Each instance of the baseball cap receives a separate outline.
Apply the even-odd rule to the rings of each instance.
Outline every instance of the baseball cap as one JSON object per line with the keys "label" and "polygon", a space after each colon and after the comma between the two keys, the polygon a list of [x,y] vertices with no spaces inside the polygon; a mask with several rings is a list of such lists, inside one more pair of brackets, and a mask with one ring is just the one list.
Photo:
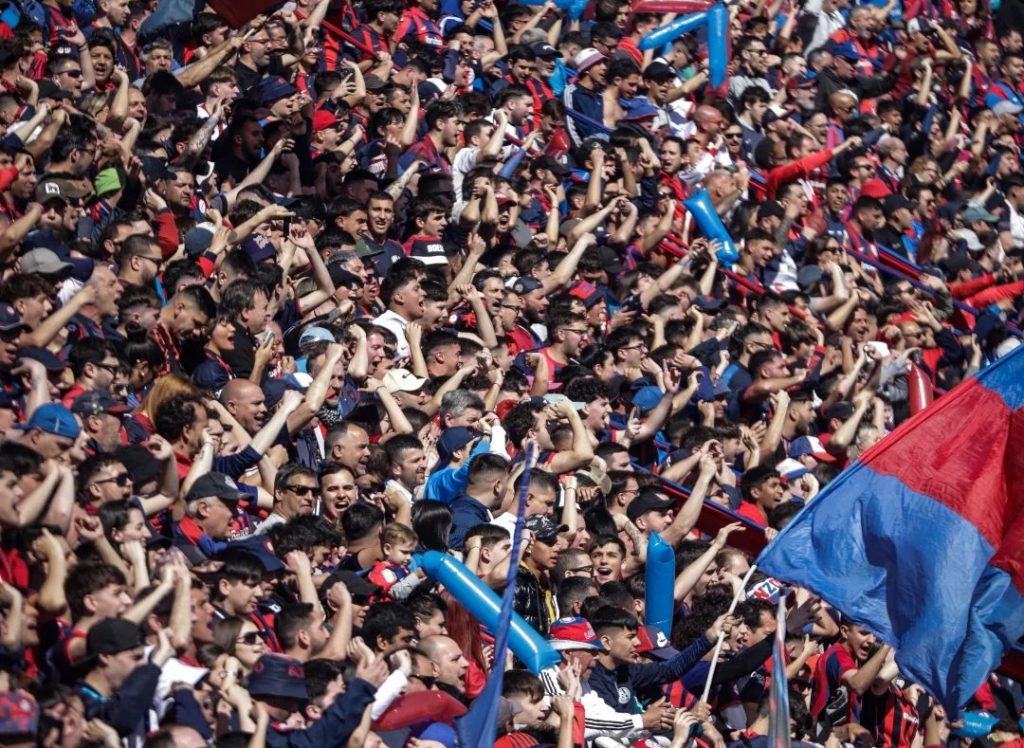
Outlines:
{"label": "baseball cap", "polygon": [[367,91],[377,90],[381,90],[387,86],[387,82],[380,77],[374,74],[369,74],[364,76],[364,85]]}
{"label": "baseball cap", "polygon": [[271,378],[264,381],[261,387],[265,397],[265,404],[268,409],[272,411],[280,402],[286,391],[293,390],[299,392],[305,392],[299,384],[289,377],[283,378]]}
{"label": "baseball cap", "polygon": [[312,124],[314,132],[320,132],[329,129],[338,127],[339,122],[335,114],[324,109],[320,109],[313,116]]}
{"label": "baseball cap", "polygon": [[54,199],[59,199],[65,202],[82,198],[88,195],[88,191],[71,180],[55,177],[49,177],[40,181],[35,190],[35,197],[38,202],[44,203]]}
{"label": "baseball cap", "polygon": [[35,429],[57,436],[64,437],[74,440],[78,438],[81,429],[77,421],[72,414],[65,406],[55,403],[48,403],[37,408],[30,419],[22,425],[22,430],[26,432]]}
{"label": "baseball cap", "polygon": [[24,254],[20,260],[21,271],[26,274],[58,275],[66,273],[72,269],[72,263],[64,262],[53,250],[46,248],[36,248]]}
{"label": "baseball cap", "polygon": [[861,195],[882,200],[893,193],[880,178],[873,178],[864,182],[861,189]]}
{"label": "baseball cap", "polygon": [[402,392],[414,392],[422,388],[424,384],[428,381],[427,378],[418,377],[406,369],[391,369],[383,376],[382,383],[389,393]]}
{"label": "baseball cap", "polygon": [[791,481],[804,475],[809,472],[808,468],[794,458],[788,457],[775,465],[775,470],[779,473],[781,481]]}
{"label": "baseball cap", "polygon": [[651,385],[641,386],[633,395],[632,400],[632,405],[639,409],[641,414],[646,414],[655,408],[660,401],[663,395],[662,391],[658,387]]}
{"label": "baseball cap", "polygon": [[448,466],[455,452],[462,449],[478,435],[470,429],[465,427],[454,427],[446,430],[439,438],[436,445],[438,458],[433,468],[434,471]]}
{"label": "baseball cap", "polygon": [[380,255],[384,253],[384,249],[377,247],[371,247],[365,239],[359,239],[355,245],[354,250],[356,257],[361,258],[372,257]]}
{"label": "baseball cap", "polygon": [[531,277],[519,277],[512,285],[511,290],[518,295],[524,295],[529,293],[542,287],[542,283]]}
{"label": "baseball cap", "polygon": [[802,436],[793,441],[790,447],[789,453],[790,457],[797,458],[807,455],[810,455],[819,461],[831,463],[836,461],[835,457],[827,452],[819,439],[814,436]]}
{"label": "baseball cap", "polygon": [[105,618],[92,625],[87,634],[87,652],[89,656],[104,654],[115,654],[142,646],[144,642],[140,626],[132,621],[122,618]]}
{"label": "baseball cap", "polygon": [[227,502],[238,502],[249,495],[239,489],[235,481],[225,474],[218,472],[211,472],[201,476],[195,481],[185,497],[186,503],[207,498],[217,498]]}
{"label": "baseball cap", "polygon": [[276,250],[270,241],[261,234],[254,234],[241,243],[241,248],[256,264],[276,257]]}
{"label": "baseball cap", "polygon": [[271,76],[260,80],[257,89],[262,104],[268,104],[293,95],[297,92],[296,88],[284,78],[280,76]]}
{"label": "baseball cap", "polygon": [[785,218],[785,210],[779,202],[774,200],[767,200],[758,207],[758,218],[761,219],[768,217]]}
{"label": "baseball cap", "polygon": [[999,219],[996,215],[979,206],[971,205],[965,209],[961,215],[961,219],[966,223],[970,223],[978,221],[982,221],[988,223],[997,223]]}
{"label": "baseball cap", "polygon": [[586,281],[581,280],[571,287],[568,292],[570,296],[580,299],[588,310],[589,309],[601,302],[604,298],[604,294],[594,285]]}
{"label": "baseball cap", "polygon": [[657,117],[659,113],[659,108],[645,98],[636,98],[626,111],[623,119],[629,121],[638,121]]}
{"label": "baseball cap", "polygon": [[648,654],[660,660],[668,660],[679,654],[678,650],[671,646],[670,641],[663,631],[652,625],[645,625],[638,628],[637,634],[640,644],[636,649],[637,654]]}
{"label": "baseball cap", "polygon": [[532,45],[531,49],[538,58],[547,59],[552,59],[556,58],[560,55],[557,50],[549,44],[543,42]]}
{"label": "baseball cap", "polygon": [[298,344],[300,349],[319,342],[326,342],[330,343],[335,342],[334,334],[329,330],[323,327],[317,326],[309,326],[300,335]]}
{"label": "baseball cap", "polygon": [[595,48],[585,48],[577,54],[574,61],[578,74],[582,74],[585,70],[594,65],[606,61],[607,58]]}
{"label": "baseball cap", "polygon": [[694,298],[692,304],[701,311],[706,312],[715,312],[722,308],[726,303],[724,299],[710,295],[703,295]]}
{"label": "baseball cap", "polygon": [[581,617],[567,617],[560,619],[551,625],[549,643],[556,651],[579,650],[603,650],[604,648],[589,621]]}
{"label": "baseball cap", "polygon": [[45,367],[48,372],[60,372],[67,368],[68,364],[60,359],[46,348],[34,346],[20,348],[17,354],[17,358],[26,358],[35,360],[41,363]]}
{"label": "baseball cap", "polygon": [[530,530],[538,540],[551,540],[556,538],[560,533],[565,532],[569,529],[567,525],[557,525],[545,515],[533,515],[526,518],[524,522],[524,529]]}
{"label": "baseball cap", "polygon": [[103,414],[120,415],[129,411],[126,404],[104,393],[96,391],[89,391],[81,394],[74,400],[71,409],[73,413],[84,416],[91,416]]}
{"label": "baseball cap", "polygon": [[674,501],[667,499],[663,499],[656,491],[643,491],[631,502],[627,508],[627,515],[630,520],[635,522],[639,517],[648,512],[654,511],[659,512],[665,512],[674,507]]}
{"label": "baseball cap", "polygon": [[309,701],[302,664],[299,660],[280,654],[265,654],[257,660],[249,677],[247,689],[252,696],[287,698],[302,701]]}
{"label": "baseball cap", "polygon": [[283,569],[284,565],[275,552],[270,538],[264,534],[250,536],[228,543],[225,550],[238,550],[246,552],[256,557],[262,564],[266,572],[273,573]]}
{"label": "baseball cap", "polygon": [[558,177],[563,178],[572,172],[567,167],[551,155],[545,155],[538,158],[534,161],[534,167],[546,169],[550,171]]}
{"label": "baseball cap", "polygon": [[613,248],[607,245],[602,244],[589,248],[585,254],[593,253],[599,258],[603,267],[609,276],[617,275],[623,271],[623,264],[622,259],[618,252]]}
{"label": "baseball cap", "polygon": [[500,192],[495,192],[495,199],[496,203],[500,206],[512,202],[512,197],[504,193]]}
{"label": "baseball cap", "polygon": [[852,42],[845,42],[832,45],[830,50],[833,56],[841,58],[849,62],[856,62],[860,60],[860,55],[856,48]]}

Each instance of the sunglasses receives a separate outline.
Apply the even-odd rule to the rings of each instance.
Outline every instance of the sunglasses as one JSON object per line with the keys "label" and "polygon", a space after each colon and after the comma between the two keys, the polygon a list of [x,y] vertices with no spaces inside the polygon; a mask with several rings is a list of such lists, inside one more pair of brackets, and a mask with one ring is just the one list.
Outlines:
{"label": "sunglasses", "polygon": [[263,636],[262,632],[256,631],[254,632],[249,632],[236,639],[236,642],[244,644],[248,646],[253,646],[262,641],[263,640]]}
{"label": "sunglasses", "polygon": [[312,495],[318,490],[314,487],[299,485],[293,485],[291,486],[285,486],[285,490],[289,491],[298,495]]}
{"label": "sunglasses", "polygon": [[122,472],[110,478],[94,481],[94,484],[100,484],[114,482],[120,487],[125,487],[132,479],[128,472]]}

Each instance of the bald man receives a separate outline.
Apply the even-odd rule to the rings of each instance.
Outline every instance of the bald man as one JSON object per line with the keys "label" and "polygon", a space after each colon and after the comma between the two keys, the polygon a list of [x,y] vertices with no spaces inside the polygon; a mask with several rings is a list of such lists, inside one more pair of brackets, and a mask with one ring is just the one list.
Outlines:
{"label": "bald man", "polygon": [[420,648],[433,663],[436,673],[438,686],[458,697],[464,696],[466,687],[465,678],[469,668],[469,663],[459,646],[454,640],[449,637],[441,635],[435,635],[424,638],[420,643]]}
{"label": "bald man", "polygon": [[245,379],[233,379],[228,382],[221,391],[219,401],[250,435],[256,434],[267,420],[268,412],[263,391],[258,385]]}

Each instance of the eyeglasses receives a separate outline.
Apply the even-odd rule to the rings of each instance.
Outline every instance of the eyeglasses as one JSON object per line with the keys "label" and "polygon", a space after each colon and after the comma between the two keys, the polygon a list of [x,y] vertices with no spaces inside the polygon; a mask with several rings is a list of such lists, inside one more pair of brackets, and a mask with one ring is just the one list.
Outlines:
{"label": "eyeglasses", "polygon": [[562,328],[566,332],[570,332],[582,337],[587,333],[586,329],[581,330],[573,328]]}
{"label": "eyeglasses", "polygon": [[120,487],[123,487],[129,484],[133,480],[128,472],[122,472],[113,477],[94,481],[93,484],[100,484],[114,482]]}
{"label": "eyeglasses", "polygon": [[120,369],[120,365],[116,364],[96,363],[95,366],[111,373],[116,374]]}
{"label": "eyeglasses", "polygon": [[146,255],[140,255],[142,254],[134,256],[159,264],[163,261],[163,258],[160,256],[155,257]]}
{"label": "eyeglasses", "polygon": [[525,307],[520,306],[516,305],[504,304],[500,304],[500,308],[512,310],[518,313],[524,312]]}
{"label": "eyeglasses", "polygon": [[241,643],[252,647],[263,640],[263,634],[259,631],[253,631],[247,633],[236,639],[236,643]]}
{"label": "eyeglasses", "polygon": [[586,565],[588,566],[576,567],[568,570],[575,573],[587,574],[591,574],[593,571],[593,565]]}
{"label": "eyeglasses", "polygon": [[285,486],[285,490],[289,491],[298,495],[312,495],[316,492],[317,488],[303,485],[293,485],[291,486]]}
{"label": "eyeglasses", "polygon": [[622,346],[617,350],[640,350],[648,348],[645,343],[640,343],[635,345],[629,346]]}

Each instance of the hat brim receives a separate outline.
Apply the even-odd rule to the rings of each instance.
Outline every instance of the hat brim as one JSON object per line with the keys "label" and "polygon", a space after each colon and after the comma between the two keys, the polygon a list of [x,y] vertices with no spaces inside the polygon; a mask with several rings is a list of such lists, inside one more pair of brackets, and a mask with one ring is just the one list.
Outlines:
{"label": "hat brim", "polygon": [[548,642],[553,649],[560,652],[580,650],[597,651],[603,651],[604,647],[599,644],[560,639],[553,639]]}

